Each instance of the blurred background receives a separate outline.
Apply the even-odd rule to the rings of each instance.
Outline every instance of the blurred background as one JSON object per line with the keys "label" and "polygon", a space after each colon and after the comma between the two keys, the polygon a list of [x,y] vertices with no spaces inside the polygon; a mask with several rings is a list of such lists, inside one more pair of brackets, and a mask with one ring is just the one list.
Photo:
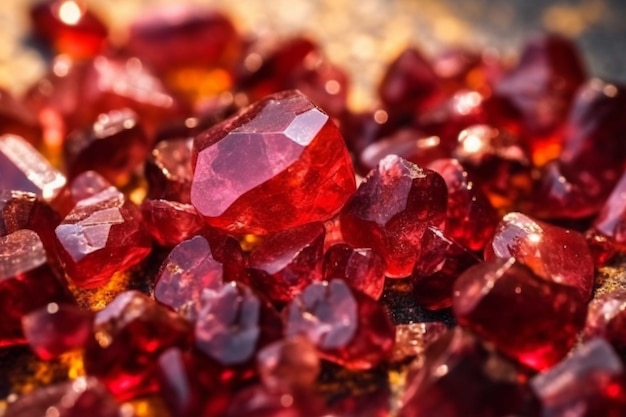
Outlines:
{"label": "blurred background", "polygon": [[[593,75],[616,81],[626,81],[626,2],[622,0],[509,0],[505,1],[477,0],[261,0],[188,0],[193,3],[211,4],[230,15],[243,33],[264,34],[268,32],[284,35],[297,33],[306,34],[320,41],[331,60],[346,68],[352,77],[353,85],[350,101],[354,107],[365,107],[372,97],[372,86],[380,77],[385,64],[398,54],[407,44],[415,44],[427,54],[432,54],[446,47],[460,45],[473,49],[490,48],[506,56],[514,56],[525,38],[539,31],[554,31],[576,39]],[[19,93],[44,73],[44,59],[29,40],[28,8],[34,0],[1,0],[0,5],[0,85]],[[175,0],[89,0],[88,4],[110,25],[114,37],[124,38],[124,29],[140,11],[160,3],[181,3]]]}

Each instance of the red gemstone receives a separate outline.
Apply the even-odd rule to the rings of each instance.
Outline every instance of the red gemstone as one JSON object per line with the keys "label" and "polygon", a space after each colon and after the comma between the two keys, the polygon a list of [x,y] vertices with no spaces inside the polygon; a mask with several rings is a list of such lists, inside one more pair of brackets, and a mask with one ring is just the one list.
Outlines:
{"label": "red gemstone", "polygon": [[433,310],[447,308],[452,306],[453,286],[459,275],[470,267],[480,262],[480,259],[467,249],[434,227],[428,227],[423,236],[420,258],[415,265],[411,277],[414,293],[414,297],[418,304],[428,309]]}
{"label": "red gemstone", "polygon": [[75,306],[66,304],[49,303],[48,305],[25,315],[22,319],[23,332],[30,347],[42,360],[50,360],[70,351],[84,348],[88,339],[91,335],[93,316],[91,312],[82,310]]}
{"label": "red gemstone", "polygon": [[47,264],[46,254],[43,244],[35,232],[28,230],[19,230],[8,235],[0,237],[0,299],[5,300],[0,306],[0,314],[3,318],[0,322],[0,346],[5,346],[25,343],[25,338],[22,328],[22,317],[29,313],[50,303],[72,303],[73,300],[66,287],[57,278]]}
{"label": "red gemstone", "polygon": [[406,363],[408,360],[411,365],[411,369],[418,369],[422,367],[424,363],[426,349],[447,331],[447,326],[439,322],[429,322],[425,323],[420,323],[400,324],[396,325],[396,333],[394,349],[392,355],[392,362],[397,363]]}
{"label": "red gemstone", "polygon": [[569,357],[546,372],[535,376],[530,382],[532,388],[541,402],[542,408],[542,416],[551,417],[564,417],[569,416],[592,417],[600,416],[609,417],[617,417],[626,415],[626,383],[623,364],[607,342],[599,338],[590,341],[578,349]]}
{"label": "red gemstone", "polygon": [[473,335],[457,327],[441,337],[426,349],[424,366],[416,372],[409,374],[399,414],[400,417],[433,417],[502,416],[524,414],[530,404],[528,391],[523,382],[525,377],[515,365],[497,354],[489,350]]}
{"label": "red gemstone", "polygon": [[614,291],[597,297],[589,303],[586,325],[584,331],[584,339],[589,340],[595,337],[602,337],[610,343],[620,356],[626,359],[626,334],[624,330],[626,326],[626,291],[622,290]]}
{"label": "red gemstone", "polygon": [[410,274],[419,256],[423,234],[428,226],[441,227],[445,221],[447,198],[446,184],[440,175],[430,170],[425,170],[395,155],[391,155],[381,160],[377,169],[371,171],[341,212],[341,225],[344,238],[347,242],[356,247],[371,247],[385,258],[387,277],[406,277]]}
{"label": "red gemstone", "polygon": [[122,411],[120,406],[97,378],[87,377],[82,377],[75,380],[38,389],[19,398],[14,402],[8,404],[4,417],[31,417],[40,416],[71,417],[119,417]]}
{"label": "red gemstone", "polygon": [[320,371],[320,363],[315,345],[307,338],[299,336],[277,341],[268,345],[258,352],[257,363],[261,379],[265,387],[272,392],[289,393],[312,389]]}
{"label": "red gemstone", "polygon": [[284,311],[286,323],[285,334],[289,337],[301,334],[305,336],[316,345],[322,357],[351,369],[369,369],[377,366],[388,358],[393,347],[394,337],[394,328],[383,306],[364,294],[352,289],[342,280],[335,279],[329,282],[316,282],[308,286],[301,295],[295,298]]}
{"label": "red gemstone", "polygon": [[6,90],[0,88],[0,135],[5,134],[12,134],[23,138],[36,147],[41,143],[42,137],[42,129],[38,122],[36,117],[31,110],[27,108],[24,104],[16,99]]}
{"label": "red gemstone", "polygon": [[245,286],[232,282],[225,284],[216,290],[205,290],[202,296],[201,307],[195,325],[195,342],[198,349],[212,359],[225,366],[245,365],[251,362],[260,348],[278,339],[283,331],[279,316],[274,309]]}
{"label": "red gemstone", "polygon": [[349,91],[349,81],[347,73],[339,67],[328,62],[321,57],[314,65],[306,65],[294,73],[286,88],[294,88],[303,92],[315,104],[333,117],[337,117],[343,114],[346,110]]}
{"label": "red gemstone", "polygon": [[95,170],[108,181],[119,186],[126,184],[134,172],[143,162],[149,150],[149,143],[140,125],[137,114],[129,109],[123,109],[101,114],[89,129],[71,134],[64,143],[64,156],[70,178],[75,177],[80,173],[90,170]]}
{"label": "red gemstone", "polygon": [[157,143],[153,149],[146,163],[145,173],[149,186],[148,197],[155,199],[162,199],[174,201],[187,204],[190,203],[190,192],[193,175],[191,162],[193,139],[191,138],[164,140]]}
{"label": "red gemstone", "polygon": [[482,263],[467,270],[459,277],[454,286],[453,310],[460,325],[469,329],[481,337],[495,345],[497,349],[522,364],[534,369],[540,370],[548,368],[564,357],[576,341],[576,336],[583,324],[586,311],[586,306],[574,288],[544,279],[534,274],[531,269],[510,258]]}
{"label": "red gemstone", "polygon": [[473,251],[481,251],[492,236],[498,221],[498,214],[481,190],[457,159],[440,159],[426,166],[441,175],[446,183],[448,191],[448,200],[445,233],[462,245]]}
{"label": "red gemstone", "polygon": [[337,128],[327,115],[313,105],[307,98],[297,91],[288,91],[271,96],[197,136],[194,142],[194,177],[191,188],[191,202],[210,225],[237,233],[268,234],[311,222],[329,219],[338,211],[355,188],[355,181],[350,158]]}
{"label": "red gemstone", "polygon": [[610,244],[621,251],[626,250],[626,174],[623,174],[620,180],[615,187],[609,197],[605,202],[599,214],[593,224],[591,230],[596,233],[602,238],[607,239]]}
{"label": "red gemstone", "polygon": [[385,279],[385,267],[383,258],[373,250],[368,248],[354,248],[346,244],[341,243],[331,246],[326,252],[324,258],[324,267],[323,276],[325,280],[331,280],[335,278],[341,278],[352,287],[377,300],[382,296]]}
{"label": "red gemstone", "polygon": [[66,183],[66,178],[54,168],[50,164],[40,153],[21,137],[10,135],[1,135],[0,140],[0,170],[3,174],[0,178],[0,189],[32,192],[45,200],[52,200]]}
{"label": "red gemstone", "polygon": [[97,172],[89,170],[79,174],[61,189],[58,195],[51,203],[55,210],[64,217],[74,208],[79,201],[86,199],[108,189],[112,185]]}
{"label": "red gemstone", "polygon": [[114,273],[124,271],[138,263],[150,253],[151,247],[150,238],[143,228],[139,209],[114,188],[110,188],[91,197],[80,201],[56,229],[56,234],[59,257],[67,275],[77,285],[84,288],[97,287],[107,282]]}
{"label": "red gemstone", "polygon": [[264,295],[274,303],[286,303],[290,301],[312,282],[322,280],[323,249],[325,230],[321,223],[311,223],[305,225],[279,232],[268,237],[250,253],[249,264],[251,271],[250,285]]}
{"label": "red gemstone", "polygon": [[214,260],[209,243],[204,236],[196,236],[178,244],[170,253],[163,263],[157,275],[154,290],[154,298],[161,303],[179,311],[185,308],[191,308],[190,313],[195,316],[202,294],[204,290],[218,290],[222,287],[224,279],[224,267],[222,263]]}
{"label": "red gemstone", "polygon": [[128,291],[119,295],[104,309],[95,314],[93,334],[90,338],[84,352],[84,364],[87,374],[98,377],[118,399],[123,400],[154,392],[157,388],[158,378],[158,357],[171,346],[184,348],[190,346],[192,333],[190,324],[175,313],[157,303],[145,295],[135,291]]}
{"label": "red gemstone", "polygon": [[84,0],[45,0],[32,7],[30,13],[34,31],[43,41],[50,44],[59,52],[78,57],[88,57],[96,55],[104,48],[107,36],[107,29],[103,22],[87,8]]}
{"label": "red gemstone", "polygon": [[537,275],[547,280],[571,287],[579,294],[584,302],[590,299],[594,283],[594,268],[593,259],[585,239],[580,233],[538,221],[520,213],[507,213],[498,225],[492,241],[486,246],[484,256],[487,261],[499,258],[507,259],[513,257],[519,262],[528,266]]}
{"label": "red gemstone", "polygon": [[165,200],[144,200],[140,207],[141,209],[144,224],[154,240],[157,244],[166,247],[171,247],[199,233],[205,226],[204,222],[191,205]]}

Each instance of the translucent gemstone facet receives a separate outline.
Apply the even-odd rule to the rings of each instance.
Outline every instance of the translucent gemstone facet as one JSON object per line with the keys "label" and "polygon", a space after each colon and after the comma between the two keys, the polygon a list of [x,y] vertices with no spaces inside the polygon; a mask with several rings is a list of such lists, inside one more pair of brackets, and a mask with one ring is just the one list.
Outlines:
{"label": "translucent gemstone facet", "polygon": [[149,197],[156,199],[163,199],[186,203],[190,203],[190,191],[193,174],[192,172],[191,161],[193,139],[189,138],[159,141],[154,147],[146,163],[145,172],[149,187]]}
{"label": "translucent gemstone facet", "polygon": [[569,286],[576,290],[584,301],[590,299],[594,281],[594,263],[588,246],[583,236],[578,232],[541,222],[519,213],[512,212],[505,215],[499,224],[492,240],[485,249],[485,260],[514,257],[518,261],[528,266],[534,273],[543,278],[560,284]]}
{"label": "translucent gemstone facet", "polygon": [[619,290],[599,296],[592,300],[589,305],[586,324],[584,332],[585,339],[589,340],[595,337],[602,337],[610,343],[619,355],[626,358],[626,334],[624,331],[626,324],[626,291]]}
{"label": "translucent gemstone facet", "polygon": [[486,340],[491,342],[504,354],[529,367],[540,370],[548,368],[564,357],[575,342],[577,333],[583,327],[586,309],[585,303],[574,288],[544,279],[536,275],[527,267],[511,258],[482,263],[467,270],[459,277],[454,286],[453,310],[459,323]]}
{"label": "translucent gemstone facet", "polygon": [[273,302],[282,303],[289,302],[305,288],[310,282],[322,280],[323,249],[325,230],[322,223],[311,223],[271,235],[264,240],[250,253],[249,262],[252,276],[250,280],[251,286],[262,293]]}
{"label": "translucent gemstone facet", "polygon": [[132,398],[155,391],[157,387],[157,361],[161,353],[172,347],[189,348],[192,333],[190,324],[167,308],[158,304],[147,296],[135,291],[128,291],[119,295],[104,309],[95,315],[93,334],[89,340],[84,353],[84,364],[87,374],[95,376],[107,386],[108,390],[121,400]]}
{"label": "translucent gemstone facet", "polygon": [[381,160],[377,169],[372,170],[354,195],[348,202],[341,213],[341,225],[344,238],[347,242],[356,247],[371,247],[385,258],[386,274],[391,277],[404,277],[410,274],[419,256],[421,242],[424,232],[428,226],[442,227],[445,221],[447,200],[447,191],[445,183],[440,175],[430,170],[425,170],[395,155],[391,155]]}
{"label": "translucent gemstone facet", "polygon": [[626,249],[626,175],[623,175],[604,204],[599,214],[593,223],[592,230],[608,240],[613,245],[621,250]]}
{"label": "translucent gemstone facet", "polygon": [[194,142],[194,175],[191,191],[191,202],[210,225],[238,233],[268,234],[314,221],[322,221],[331,217],[339,210],[355,187],[354,175],[350,159],[339,131],[327,115],[313,105],[307,98],[297,91],[288,91],[268,97],[250,107],[238,115],[219,124],[197,136]]}
{"label": "translucent gemstone facet", "polygon": [[144,224],[154,240],[159,245],[166,247],[171,247],[199,233],[205,226],[204,222],[191,205],[165,200],[150,200],[148,199],[143,201],[140,207]]}
{"label": "translucent gemstone facet", "polygon": [[78,202],[106,190],[111,187],[111,183],[95,171],[88,170],[79,174],[63,187],[57,197],[51,203],[55,210],[64,217],[75,207]]}
{"label": "translucent gemstone facet", "polygon": [[340,243],[330,247],[325,254],[324,263],[324,271],[323,275],[325,280],[331,280],[337,278],[342,279],[352,287],[377,300],[382,294],[384,286],[385,273],[385,267],[383,258],[373,250],[368,248],[354,248],[346,244]]}
{"label": "translucent gemstone facet", "polygon": [[287,336],[302,334],[316,345],[322,357],[351,369],[369,369],[379,364],[387,358],[393,347],[394,329],[383,307],[371,298],[351,288],[342,280],[335,279],[329,282],[313,283],[306,288],[301,295],[295,298],[285,310],[286,326],[285,332]]}
{"label": "translucent gemstone facet", "polygon": [[81,287],[95,287],[107,282],[115,272],[123,271],[135,265],[148,255],[151,249],[150,240],[141,223],[141,217],[139,209],[114,188],[110,188],[91,197],[80,201],[56,229],[59,256],[66,273],[75,284]]}

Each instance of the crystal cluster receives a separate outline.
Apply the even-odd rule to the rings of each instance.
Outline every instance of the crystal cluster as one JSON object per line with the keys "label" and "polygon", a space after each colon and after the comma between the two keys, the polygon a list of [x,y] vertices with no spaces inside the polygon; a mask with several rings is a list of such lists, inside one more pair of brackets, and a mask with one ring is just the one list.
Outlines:
{"label": "crystal cluster", "polygon": [[[45,0],[31,8],[32,27],[54,56],[47,74],[20,98],[0,90],[0,361],[11,348],[32,352],[40,362],[62,363],[77,354],[83,366],[70,379],[33,390],[19,389],[7,399],[5,417],[143,416],[137,402],[150,397],[171,417],[323,417],[380,417],[389,415],[391,396],[400,417],[616,417],[626,415],[626,292],[607,290],[593,298],[599,269],[626,250],[625,167],[626,87],[589,78],[583,62],[570,40],[551,34],[529,40],[515,65],[460,49],[429,57],[410,46],[388,66],[378,86],[378,104],[367,112],[354,113],[347,104],[349,81],[344,71],[331,62],[315,42],[299,35],[289,39],[258,39],[241,35],[227,16],[198,5],[154,8],[130,24],[126,40],[112,39],[97,15],[78,0]],[[102,304],[85,302],[91,293]]]}

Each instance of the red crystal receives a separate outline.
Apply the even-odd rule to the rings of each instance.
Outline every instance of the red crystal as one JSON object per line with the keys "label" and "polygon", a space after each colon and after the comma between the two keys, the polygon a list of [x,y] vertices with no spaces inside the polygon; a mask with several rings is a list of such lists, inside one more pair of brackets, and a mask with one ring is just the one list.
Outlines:
{"label": "red crystal", "polygon": [[157,143],[151,152],[150,156],[146,162],[145,173],[149,186],[148,197],[155,199],[162,199],[175,201],[186,204],[190,203],[190,192],[193,175],[192,171],[191,162],[193,139],[191,138],[164,140]]}
{"label": "red crystal", "polygon": [[373,250],[368,248],[354,248],[346,244],[340,243],[330,247],[325,254],[324,261],[324,269],[323,276],[325,280],[331,280],[335,278],[341,278],[352,287],[377,300],[382,296],[385,279],[385,267],[383,258]]}
{"label": "red crystal", "polygon": [[580,298],[576,289],[544,279],[534,274],[530,269],[511,258],[482,263],[467,270],[459,277],[454,286],[453,310],[460,325],[469,329],[486,340],[491,342],[504,354],[531,368],[541,370],[550,367],[564,357],[575,342],[577,333],[583,325],[587,306]]}
{"label": "red crystal", "polygon": [[626,359],[626,335],[624,331],[626,324],[626,291],[622,290],[618,290],[597,297],[589,303],[586,325],[584,331],[584,339],[589,340],[595,337],[602,337],[610,343],[620,356]]}
{"label": "red crystal", "polygon": [[0,135],[5,134],[11,134],[22,137],[34,146],[38,146],[42,139],[42,129],[33,113],[21,102],[16,99],[6,90],[0,88]]}
{"label": "red crystal", "polygon": [[621,251],[626,250],[626,206],[624,203],[626,199],[626,174],[623,174],[621,178],[611,193],[594,222],[591,229],[603,238],[607,239],[614,246]]}
{"label": "red crystal", "polygon": [[420,258],[416,264],[411,276],[415,299],[419,305],[431,310],[447,308],[452,306],[453,286],[460,274],[470,267],[481,261],[474,254],[447,236],[439,230],[431,226],[423,234]]}
{"label": "red crystal", "polygon": [[441,175],[446,183],[448,191],[448,200],[445,233],[462,245],[473,251],[481,251],[492,236],[498,221],[498,214],[484,194],[457,159],[442,159],[430,163],[427,167]]}
{"label": "red crystal", "polygon": [[22,317],[27,314],[50,303],[72,303],[73,300],[67,289],[48,267],[45,250],[41,241],[35,232],[28,230],[19,230],[8,235],[0,237],[0,299],[5,300],[0,306],[0,313],[3,318],[0,322],[0,346],[4,346],[25,343],[25,338],[22,328]]}
{"label": "red crystal", "polygon": [[440,227],[444,224],[447,200],[447,191],[445,183],[440,175],[430,170],[425,170],[395,155],[391,155],[381,160],[377,169],[371,171],[341,212],[341,225],[344,238],[347,242],[356,247],[371,247],[385,258],[386,275],[392,277],[405,277],[409,275],[419,257],[422,236],[429,225]]}
{"label": "red crystal", "polygon": [[154,299],[176,310],[180,310],[191,305],[192,307],[200,305],[201,296],[204,290],[219,290],[222,286],[224,279],[224,265],[213,258],[209,243],[204,236],[196,236],[177,245],[164,261],[157,275],[154,291]]}
{"label": "red crystal", "polygon": [[316,345],[322,357],[351,369],[371,369],[387,359],[393,347],[394,335],[394,328],[383,306],[364,294],[352,289],[342,280],[335,279],[329,282],[316,282],[309,285],[302,294],[293,300],[284,311],[286,322],[285,334],[289,337],[301,334],[305,336]]}
{"label": "red crystal", "polygon": [[111,185],[108,181],[95,171],[86,171],[79,174],[67,184],[63,187],[55,199],[51,203],[57,212],[64,217],[75,207],[78,202],[108,189]]}
{"label": "red crystal", "polygon": [[294,88],[303,92],[314,103],[330,115],[336,117],[342,115],[346,110],[349,91],[349,84],[348,75],[339,67],[328,62],[323,59],[319,59],[314,65],[304,67],[294,73],[287,88]]}
{"label": "red crystal", "polygon": [[624,368],[622,363],[608,343],[601,339],[594,339],[579,348],[569,357],[546,372],[535,376],[530,382],[532,388],[542,404],[542,416],[549,417],[564,417],[569,416],[592,417],[598,416],[617,417],[625,415],[626,411],[626,384],[624,378]]}
{"label": "red crystal", "polygon": [[50,303],[48,305],[25,315],[22,319],[23,332],[30,347],[42,360],[50,360],[70,351],[83,348],[91,335],[93,315],[89,311],[84,311],[73,305]]}
{"label": "red crystal", "polygon": [[501,416],[523,414],[528,402],[528,391],[521,382],[525,377],[512,363],[484,347],[478,339],[469,333],[457,327],[441,337],[427,348],[424,366],[416,372],[409,374],[401,408],[398,415],[402,417],[433,417]]}
{"label": "red crystal", "polygon": [[70,177],[76,177],[79,173],[94,169],[108,181],[118,186],[126,184],[135,170],[142,164],[148,152],[149,146],[148,141],[139,123],[138,116],[132,110],[122,109],[100,114],[98,118],[88,130],[73,133],[66,140],[64,144],[64,157]]}
{"label": "red crystal", "polygon": [[52,45],[58,52],[65,53],[78,57],[87,57],[96,55],[104,48],[107,36],[107,28],[99,18],[86,8],[84,0],[45,0],[32,7],[30,13],[34,31],[42,40]]}
{"label": "red crystal", "polygon": [[278,314],[267,302],[257,296],[245,286],[233,282],[225,284],[216,290],[205,290],[202,296],[201,306],[195,326],[195,335],[196,347],[208,356],[224,366],[244,365],[250,362],[260,348],[278,339],[281,335],[282,327]]}
{"label": "red crystal", "polygon": [[251,269],[250,285],[275,303],[286,303],[290,301],[312,282],[321,280],[322,276],[323,249],[325,230],[321,223],[312,223],[280,232],[268,237],[249,254],[249,265]]}
{"label": "red crystal", "polygon": [[519,213],[507,213],[498,225],[492,241],[486,246],[484,256],[487,261],[499,258],[507,259],[513,257],[519,262],[528,266],[537,275],[547,280],[571,287],[578,292],[584,302],[590,299],[594,282],[594,268],[593,259],[584,237],[578,232],[541,222]]}
{"label": "red crystal", "polygon": [[0,140],[0,170],[3,174],[0,178],[0,189],[32,192],[46,200],[52,200],[66,183],[66,178],[59,172],[34,148],[22,138],[14,135],[1,135]]}
{"label": "red crystal", "polygon": [[114,188],[110,188],[84,200],[80,201],[56,229],[56,234],[59,257],[67,275],[77,285],[84,288],[96,287],[106,283],[114,273],[123,271],[137,264],[150,253],[151,248],[150,239],[142,226],[139,209]]}
{"label": "red crystal", "polygon": [[121,407],[101,383],[96,378],[86,377],[38,389],[21,397],[17,401],[9,403],[3,417],[27,417],[44,416],[67,417],[118,417],[121,413]]}
{"label": "red crystal", "polygon": [[87,374],[98,377],[118,399],[123,400],[154,392],[157,387],[158,357],[167,349],[173,347],[185,348],[190,345],[192,332],[189,323],[175,313],[157,303],[147,296],[135,291],[128,291],[119,295],[104,309],[95,314],[93,334],[84,350],[84,364]]}
{"label": "red crystal", "polygon": [[205,227],[204,222],[191,205],[165,200],[144,200],[140,207],[141,209],[144,224],[154,240],[157,244],[166,247],[171,247],[197,234]]}
{"label": "red crystal", "polygon": [[311,222],[329,219],[339,210],[356,186],[350,158],[338,130],[329,117],[297,91],[288,91],[271,96],[197,136],[194,142],[194,177],[191,189],[191,202],[210,225],[237,233],[267,234]]}

